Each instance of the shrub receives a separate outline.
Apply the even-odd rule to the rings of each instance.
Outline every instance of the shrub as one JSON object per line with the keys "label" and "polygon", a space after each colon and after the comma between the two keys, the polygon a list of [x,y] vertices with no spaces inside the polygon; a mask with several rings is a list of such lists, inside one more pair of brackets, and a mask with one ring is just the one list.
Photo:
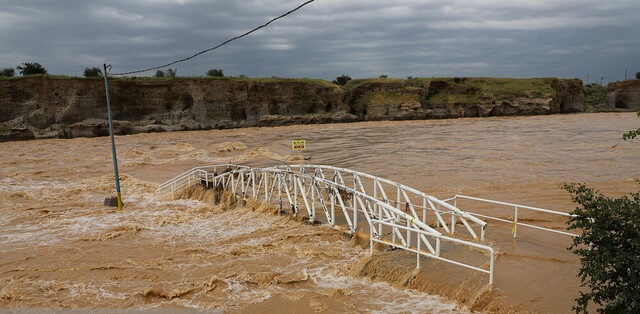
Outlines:
{"label": "shrub", "polygon": [[224,77],[223,71],[220,69],[211,69],[207,72],[207,76],[216,77]]}
{"label": "shrub", "polygon": [[86,77],[101,77],[102,75],[102,71],[100,68],[96,67],[88,68],[87,66],[84,70],[83,76]]}
{"label": "shrub", "polygon": [[23,64],[16,67],[20,72],[20,74],[24,76],[42,74],[47,74],[47,70],[42,65],[37,62],[32,62],[34,63],[21,63]]}
{"label": "shrub", "polygon": [[2,68],[4,69],[0,70],[0,77],[13,77],[15,74],[15,70],[12,68]]}
{"label": "shrub", "polygon": [[598,312],[615,313],[640,313],[640,254],[640,192],[618,198],[609,198],[582,184],[565,184],[563,188],[572,194],[572,200],[580,206],[570,213],[576,215],[568,220],[569,229],[582,230],[582,234],[574,238],[569,250],[580,257],[581,265],[579,272],[582,286],[589,288],[589,292],[581,292],[573,308],[577,313],[582,312],[586,313],[590,301],[603,308],[599,308]]}
{"label": "shrub", "polygon": [[346,75],[344,75],[337,77],[333,82],[334,84],[341,85],[346,85],[346,83],[352,79],[350,76]]}

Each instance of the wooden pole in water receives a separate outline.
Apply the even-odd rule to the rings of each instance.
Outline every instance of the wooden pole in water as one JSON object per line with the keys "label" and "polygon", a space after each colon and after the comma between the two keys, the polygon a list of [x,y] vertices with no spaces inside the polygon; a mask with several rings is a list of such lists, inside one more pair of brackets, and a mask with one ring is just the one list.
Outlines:
{"label": "wooden pole in water", "polygon": [[123,206],[120,187],[117,159],[117,157],[114,136],[111,109],[110,98],[109,94],[107,65],[103,63],[104,71],[104,77],[108,115],[109,128],[111,141],[112,155],[114,170],[116,188],[117,198],[117,202],[118,210],[122,210]]}

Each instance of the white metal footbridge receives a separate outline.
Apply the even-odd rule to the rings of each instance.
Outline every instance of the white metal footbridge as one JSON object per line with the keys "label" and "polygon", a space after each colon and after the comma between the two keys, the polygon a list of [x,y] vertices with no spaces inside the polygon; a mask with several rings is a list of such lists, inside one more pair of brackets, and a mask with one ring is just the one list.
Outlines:
{"label": "white metal footbridge", "polygon": [[[277,204],[281,210],[289,210],[294,215],[300,215],[312,222],[321,222],[333,227],[354,234],[359,230],[369,232],[370,250],[373,255],[375,242],[415,253],[417,267],[420,267],[420,257],[424,256],[488,274],[489,285],[493,284],[495,253],[491,246],[484,244],[487,223],[478,217],[444,201],[405,185],[369,174],[337,167],[317,165],[287,165],[259,168],[228,164],[219,165],[194,168],[160,185],[155,192],[157,198],[163,199],[179,197],[181,190],[197,185],[224,190],[241,199],[252,198]],[[446,254],[452,250],[442,250],[443,246],[452,247],[463,247],[484,253],[488,260],[474,264],[461,261]],[[516,210],[527,206],[503,203],[516,206]],[[450,201],[466,197],[458,195]],[[490,200],[474,199],[481,202]],[[518,224],[516,215],[514,226]]]}

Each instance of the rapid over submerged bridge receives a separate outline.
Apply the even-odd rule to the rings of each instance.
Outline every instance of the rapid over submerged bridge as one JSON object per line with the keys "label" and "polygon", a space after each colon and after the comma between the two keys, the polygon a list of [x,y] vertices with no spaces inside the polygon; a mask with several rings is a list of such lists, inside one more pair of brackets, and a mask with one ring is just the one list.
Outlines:
{"label": "rapid over submerged bridge", "polygon": [[[228,164],[196,167],[160,185],[155,192],[157,199],[177,198],[182,190],[197,185],[228,191],[231,195],[244,199],[251,198],[270,203],[276,203],[280,210],[290,210],[292,215],[302,215],[311,222],[319,222],[354,235],[358,231],[369,232],[370,250],[373,255],[375,242],[416,254],[416,266],[420,268],[420,257],[423,256],[453,264],[487,274],[489,286],[493,284],[495,255],[494,249],[485,243],[487,223],[478,216],[462,210],[455,205],[458,198],[515,207],[514,221],[486,216],[481,218],[513,223],[512,231],[515,238],[515,229],[519,225],[572,235],[565,232],[518,223],[518,210],[532,210],[563,215],[567,214],[538,208],[487,200],[459,195],[446,201],[441,200],[418,190],[390,180],[365,173],[339,167],[316,165],[287,165],[259,168]],[[472,264],[448,255],[451,250],[442,250],[443,246],[461,247],[481,252],[489,259]]]}

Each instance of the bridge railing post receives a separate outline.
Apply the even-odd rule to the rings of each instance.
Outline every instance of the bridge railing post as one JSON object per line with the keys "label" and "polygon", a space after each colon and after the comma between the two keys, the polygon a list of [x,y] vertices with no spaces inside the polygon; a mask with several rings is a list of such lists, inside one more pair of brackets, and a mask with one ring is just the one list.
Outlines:
{"label": "bridge railing post", "polygon": [[514,209],[514,219],[512,227],[513,238],[516,238],[517,236],[518,218],[518,206],[515,206]]}
{"label": "bridge railing post", "polygon": [[268,182],[269,174],[265,171],[267,170],[262,170],[262,174],[264,182],[264,200],[266,201],[270,200],[269,199],[268,195],[269,197]]}
{"label": "bridge railing post", "polygon": [[456,217],[455,213],[451,212],[451,225],[450,232],[452,235],[455,234],[456,218]]}
{"label": "bridge railing post", "polygon": [[311,195],[310,200],[311,198],[311,208],[310,219],[312,222],[315,218],[316,216],[316,212],[315,203],[316,205],[315,199],[316,195],[315,190],[315,177],[313,177],[313,179],[310,183],[309,188],[311,189],[310,193]]}
{"label": "bridge railing post", "polygon": [[291,179],[292,183],[293,181],[294,193],[294,199],[293,197],[294,205],[293,203],[294,210],[294,214],[297,214],[298,210],[298,188],[297,183],[293,175],[290,175]]}
{"label": "bridge railing post", "polygon": [[251,189],[252,193],[252,198],[256,198],[256,170],[252,169],[250,172]]}
{"label": "bridge railing post", "polygon": [[420,236],[418,236],[416,237],[417,241],[417,255],[416,268],[419,269],[420,269],[420,260],[421,244],[422,240]]}
{"label": "bridge railing post", "polygon": [[407,226],[406,235],[406,245],[407,247],[411,245],[411,224],[410,220],[407,219],[406,222],[406,228]]}

